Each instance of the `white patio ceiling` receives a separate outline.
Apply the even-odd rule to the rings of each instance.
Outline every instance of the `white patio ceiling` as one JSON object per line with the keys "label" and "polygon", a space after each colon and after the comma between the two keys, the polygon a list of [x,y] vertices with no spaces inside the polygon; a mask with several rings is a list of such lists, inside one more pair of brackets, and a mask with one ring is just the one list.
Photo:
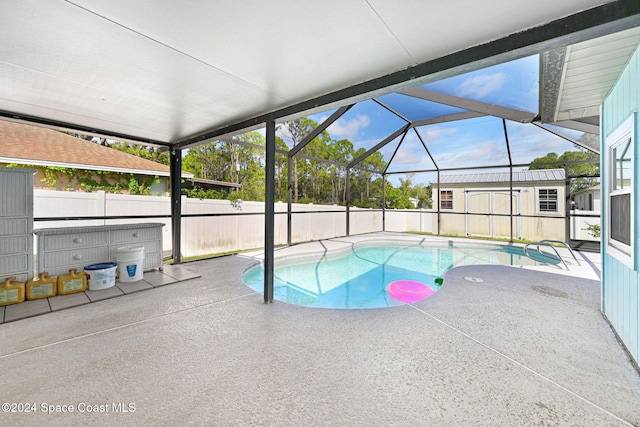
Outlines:
{"label": "white patio ceiling", "polygon": [[[68,127],[121,138],[185,146],[227,129],[237,129],[273,111],[296,114],[304,109],[324,109],[419,84],[434,79],[524,55],[518,52],[489,52],[494,59],[484,62],[473,56],[459,57],[448,66],[422,68],[416,75],[402,74],[403,82],[383,77],[441,59],[457,52],[497,40],[609,2],[598,0],[538,0],[535,4],[522,0],[462,0],[443,2],[416,0],[232,1],[200,1],[178,2],[173,0],[135,1],[72,0],[5,0],[0,3],[0,115],[5,118],[33,121],[50,126]],[[564,41],[542,35],[534,50],[558,46]],[[618,1],[610,11],[637,9],[634,1]],[[603,22],[614,21],[605,15]]]}

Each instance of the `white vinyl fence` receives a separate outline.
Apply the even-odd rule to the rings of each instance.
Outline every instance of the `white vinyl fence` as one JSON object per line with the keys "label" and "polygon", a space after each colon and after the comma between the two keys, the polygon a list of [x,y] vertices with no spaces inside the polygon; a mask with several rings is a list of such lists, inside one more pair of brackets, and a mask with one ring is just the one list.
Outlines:
{"label": "white vinyl fence", "polygon": [[[182,239],[181,244],[183,256],[196,256],[264,247],[264,202],[192,199],[182,196],[182,214],[225,214],[221,216],[186,217],[182,219],[181,229]],[[103,191],[92,193],[34,190],[34,218],[58,218],[142,215],[171,215],[170,197],[110,194]],[[345,207],[307,204],[292,204],[292,243],[336,237],[346,235],[346,222]],[[34,229],[127,223],[158,222],[163,223],[163,250],[166,256],[172,251],[171,219],[170,217],[120,220],[101,219],[89,220],[35,221]],[[382,230],[382,212],[365,209],[351,208],[350,233],[355,234]],[[275,218],[275,245],[287,244],[287,203],[277,202],[274,209],[279,213]],[[254,213],[257,215],[233,215]]]}
{"label": "white vinyl fence", "polygon": [[[182,255],[187,257],[258,248],[264,246],[264,204],[260,202],[192,199],[182,196],[182,214],[225,214],[221,216],[184,217],[181,225],[182,237]],[[139,215],[171,215],[170,197],[110,194],[103,191],[92,193],[34,190],[34,216],[39,219],[58,217],[93,217]],[[295,243],[337,237],[346,235],[346,222],[345,207],[334,205],[292,204],[292,242]],[[437,214],[431,210],[386,210],[385,229],[389,231],[434,233],[437,228]],[[63,221],[35,221],[34,229],[127,223],[154,222],[163,223],[163,250],[166,256],[172,253],[171,220],[167,218],[158,218],[119,220],[102,219]],[[382,212],[368,209],[350,208],[350,234],[358,234],[383,230]],[[275,245],[287,244],[287,203],[278,202],[275,206]],[[599,223],[599,218],[581,217],[571,217],[572,238],[596,240],[586,229],[589,224]],[[240,214],[254,213],[257,215],[233,215]]]}

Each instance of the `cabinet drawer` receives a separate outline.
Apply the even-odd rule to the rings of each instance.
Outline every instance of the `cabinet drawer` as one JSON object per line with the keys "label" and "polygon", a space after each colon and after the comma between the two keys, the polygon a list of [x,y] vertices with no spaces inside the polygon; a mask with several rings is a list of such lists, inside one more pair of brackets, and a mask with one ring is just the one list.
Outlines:
{"label": "cabinet drawer", "polygon": [[162,236],[162,227],[155,227],[153,228],[130,229],[118,230],[111,230],[110,240],[111,244],[130,243],[141,242],[151,240],[160,239]]}
{"label": "cabinet drawer", "polygon": [[93,232],[69,234],[63,234],[43,236],[40,236],[41,242],[39,246],[45,251],[79,248],[94,246],[107,245],[109,236],[107,231],[100,232]]}
{"label": "cabinet drawer", "polygon": [[10,219],[0,219],[0,235],[6,236],[7,235],[22,235],[27,234],[29,230],[28,226],[29,222],[28,218],[14,218]]}
{"label": "cabinet drawer", "polygon": [[92,263],[101,262],[105,262],[109,260],[109,249],[108,245],[103,247],[85,248],[65,251],[49,252],[44,254],[44,265],[39,267],[39,271],[44,271],[50,268],[67,265],[78,265],[85,266]]}
{"label": "cabinet drawer", "polygon": [[22,254],[26,254],[28,249],[28,241],[26,236],[15,236],[13,237],[4,237],[0,238],[0,255]]}
{"label": "cabinet drawer", "polygon": [[2,275],[8,277],[17,273],[25,273],[28,269],[28,256],[26,253],[16,255],[4,256],[0,257],[0,271]]}

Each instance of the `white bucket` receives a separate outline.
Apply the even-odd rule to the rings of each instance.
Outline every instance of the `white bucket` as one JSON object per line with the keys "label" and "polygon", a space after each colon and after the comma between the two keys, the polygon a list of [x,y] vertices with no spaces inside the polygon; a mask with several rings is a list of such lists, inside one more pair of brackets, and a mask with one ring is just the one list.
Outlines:
{"label": "white bucket", "polygon": [[116,277],[116,270],[117,264],[109,262],[107,263],[101,263],[89,265],[84,267],[84,270],[87,276],[88,286],[89,290],[100,290],[109,288],[115,285]]}
{"label": "white bucket", "polygon": [[137,247],[125,247],[117,248],[116,261],[117,259],[119,282],[132,282],[142,280],[143,276],[144,248],[142,245]]}

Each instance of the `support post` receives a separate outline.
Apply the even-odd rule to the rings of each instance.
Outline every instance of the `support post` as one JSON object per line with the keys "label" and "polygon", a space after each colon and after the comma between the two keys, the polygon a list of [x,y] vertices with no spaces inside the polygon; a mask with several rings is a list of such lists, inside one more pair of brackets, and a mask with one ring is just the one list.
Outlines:
{"label": "support post", "polygon": [[568,171],[568,166],[566,165],[564,166],[565,176],[565,229],[565,241],[569,246],[571,239],[571,194],[570,179]]}
{"label": "support post", "polygon": [[172,149],[170,152],[170,175],[171,197],[171,212],[172,234],[172,259],[174,264],[181,264],[181,202],[182,198],[181,195],[182,149]]}
{"label": "support post", "polygon": [[346,199],[345,203],[346,209],[346,236],[350,236],[350,169],[347,165],[346,170]]}
{"label": "support post", "polygon": [[514,239],[513,216],[513,165],[508,134],[506,123],[506,121],[503,117],[502,121],[505,139],[509,162],[509,179],[510,185],[509,189],[510,201],[510,213],[509,217],[510,225],[510,242],[513,243]]}
{"label": "support post", "polygon": [[287,244],[290,246],[292,243],[292,178],[292,157],[287,155]]}
{"label": "support post", "polygon": [[386,231],[386,191],[385,193],[386,187],[386,176],[384,173],[382,176],[382,231]]}
{"label": "support post", "polygon": [[[437,195],[437,235],[440,236],[441,210],[441,203],[440,196],[441,198],[440,187],[440,170],[438,170],[437,173],[437,189],[436,187]],[[432,199],[433,201],[433,197],[432,195]]]}
{"label": "support post", "polygon": [[274,119],[266,121],[266,139],[265,162],[265,230],[264,237],[265,241],[264,246],[264,303],[273,303],[274,283],[274,231],[275,223],[274,219],[275,215],[275,163],[276,145],[275,132],[276,128]]}

